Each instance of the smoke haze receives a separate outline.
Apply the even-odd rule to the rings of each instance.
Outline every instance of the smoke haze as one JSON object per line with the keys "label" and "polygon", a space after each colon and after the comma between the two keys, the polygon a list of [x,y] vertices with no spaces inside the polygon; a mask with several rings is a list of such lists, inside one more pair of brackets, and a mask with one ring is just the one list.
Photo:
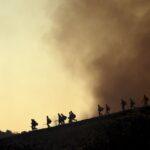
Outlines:
{"label": "smoke haze", "polygon": [[144,94],[150,95],[150,69],[149,71],[150,63],[149,59],[150,57],[150,10],[150,0],[111,0],[62,0],[60,5],[58,6],[53,14],[52,20],[53,24],[53,31],[50,36],[54,38],[53,43],[55,46],[55,50],[58,50],[58,54],[61,55],[65,65],[72,71],[72,73],[81,78],[87,83],[92,95],[95,100],[93,103],[95,105],[99,103],[103,104],[108,103],[114,110],[118,110],[120,103],[120,98],[126,98],[133,97],[139,105]]}

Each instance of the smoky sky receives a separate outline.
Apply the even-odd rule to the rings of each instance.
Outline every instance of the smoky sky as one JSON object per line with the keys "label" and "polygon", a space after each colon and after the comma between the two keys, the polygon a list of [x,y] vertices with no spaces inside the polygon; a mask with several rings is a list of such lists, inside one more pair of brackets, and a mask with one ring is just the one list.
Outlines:
{"label": "smoky sky", "polygon": [[144,94],[150,95],[150,48],[150,0],[76,0],[62,0],[61,3],[54,13],[52,18],[53,26],[53,31],[50,35],[53,37],[56,48],[55,50],[61,55],[62,61],[72,73],[72,75],[76,75],[86,82],[95,101],[93,101],[93,106],[99,103],[103,105],[106,103],[111,106],[113,110],[118,110],[119,108],[121,98],[125,98],[127,100],[131,97],[133,97],[138,105],[141,105],[142,98]]}

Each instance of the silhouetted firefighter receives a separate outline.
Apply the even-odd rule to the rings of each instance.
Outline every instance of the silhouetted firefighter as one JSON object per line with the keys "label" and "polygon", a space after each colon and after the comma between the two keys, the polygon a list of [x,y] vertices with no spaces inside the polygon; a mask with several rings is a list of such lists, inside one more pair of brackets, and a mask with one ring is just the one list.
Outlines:
{"label": "silhouetted firefighter", "polygon": [[52,121],[51,120],[47,115],[46,117],[47,123],[46,123],[48,128],[50,128],[50,125]]}
{"label": "silhouetted firefighter", "polygon": [[143,99],[144,101],[144,105],[145,107],[148,106],[149,99],[145,94]]}
{"label": "silhouetted firefighter", "polygon": [[38,124],[34,119],[31,119],[31,129],[33,130],[38,129],[35,127],[39,125]]}
{"label": "silhouetted firefighter", "polygon": [[109,114],[110,112],[110,107],[106,104],[105,106],[106,110],[106,114]]}
{"label": "silhouetted firefighter", "polygon": [[65,121],[67,118],[65,115],[61,114],[61,120],[62,124],[65,124]]}
{"label": "silhouetted firefighter", "polygon": [[126,108],[127,103],[126,102],[124,99],[121,99],[121,107],[123,112]]}
{"label": "silhouetted firefighter", "polygon": [[102,111],[105,109],[99,105],[98,106],[98,113],[100,117],[102,115]]}
{"label": "silhouetted firefighter", "polygon": [[76,121],[74,122],[78,121],[74,118],[76,118],[76,116],[71,110],[69,113],[69,118],[68,116],[69,122],[69,123],[73,123],[71,122]]}
{"label": "silhouetted firefighter", "polygon": [[135,107],[135,103],[131,97],[130,99],[130,109],[134,109]]}
{"label": "silhouetted firefighter", "polygon": [[65,121],[67,118],[65,115],[58,113],[58,121],[59,125],[65,124]]}
{"label": "silhouetted firefighter", "polygon": [[58,122],[60,126],[62,123],[62,115],[61,117],[60,113],[58,113]]}

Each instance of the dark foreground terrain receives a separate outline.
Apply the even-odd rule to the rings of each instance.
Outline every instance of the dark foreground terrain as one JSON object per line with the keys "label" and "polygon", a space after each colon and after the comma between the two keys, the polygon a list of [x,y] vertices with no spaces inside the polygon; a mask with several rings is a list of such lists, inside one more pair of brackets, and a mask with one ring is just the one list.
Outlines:
{"label": "dark foreground terrain", "polygon": [[130,110],[123,112],[116,113],[109,115],[90,119],[71,124],[60,126],[55,127],[48,129],[44,129],[17,135],[7,138],[0,140],[0,150],[96,150],[111,150],[115,149],[124,150],[139,149],[143,150],[146,149],[146,150],[150,149],[150,106],[145,108],[139,108],[134,110]]}

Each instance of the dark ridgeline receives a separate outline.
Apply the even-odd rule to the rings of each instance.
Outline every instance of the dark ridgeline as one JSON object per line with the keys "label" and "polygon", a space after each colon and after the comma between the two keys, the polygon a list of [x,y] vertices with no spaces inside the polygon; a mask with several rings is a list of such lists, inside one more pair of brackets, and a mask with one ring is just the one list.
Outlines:
{"label": "dark ridgeline", "polygon": [[[24,132],[19,135],[15,135],[9,138],[1,139],[0,142],[0,150],[96,150],[100,149],[105,150],[110,150],[117,149],[121,150],[140,149],[150,149],[150,107],[147,106],[142,108],[136,108],[128,110],[121,111],[121,112],[104,115],[97,117],[77,122],[69,124],[53,127],[45,129],[37,130],[29,132]],[[70,114],[71,116],[71,111]]]}
{"label": "dark ridgeline", "polygon": [[[85,150],[104,149],[102,150],[120,149],[124,150],[131,149],[135,149],[139,148],[144,149],[147,147],[150,148],[150,114],[149,98],[145,94],[142,100],[143,107],[140,108],[136,107],[135,102],[131,97],[129,100],[129,107],[126,100],[122,99],[120,100],[121,111],[117,113],[110,114],[111,108],[107,103],[105,106],[105,108],[99,105],[98,105],[97,109],[98,113],[98,117],[77,122],[75,114],[71,111],[69,112],[68,123],[69,124],[65,124],[68,117],[63,114],[58,113],[58,126],[53,127],[49,128],[52,121],[47,115],[46,120],[47,129],[37,130],[38,123],[35,119],[31,119],[31,127],[32,131],[28,132],[23,132],[20,134],[14,134],[9,130],[2,136],[3,132],[1,132],[2,137],[0,141],[0,150],[34,150],[34,149],[39,150],[61,150],[63,149],[74,150],[78,149]],[[105,109],[105,115],[103,112]]]}
{"label": "dark ridgeline", "polygon": [[5,131],[7,132],[0,131],[0,139],[6,138],[14,135],[18,133],[13,133],[12,131],[8,130]]}
{"label": "dark ridgeline", "polygon": [[[58,113],[58,120],[56,120],[58,123],[58,125],[65,125],[66,122],[65,122],[68,118],[68,123],[70,124],[74,122],[77,122],[76,116],[71,110],[69,113],[69,117],[67,118],[68,117],[63,114]],[[129,100],[130,102],[129,101],[129,106],[127,109],[127,101],[126,101],[123,99],[122,98],[120,104],[121,106],[121,110],[123,111],[130,110],[128,109],[134,110],[136,107],[134,100],[131,97]],[[109,115],[111,110],[110,106],[107,104],[105,104],[105,108],[101,106],[98,103],[97,107],[98,115],[100,118],[103,114],[104,109],[105,111],[105,115]],[[34,120],[36,119],[31,119],[31,127],[32,131],[35,130],[37,130],[38,123]],[[142,102],[144,104],[141,104],[145,107],[148,107],[149,98],[145,95],[144,96]],[[50,116],[46,116],[46,122],[45,126],[46,124],[49,129],[50,127],[50,123],[51,125],[52,121],[49,117]]]}

